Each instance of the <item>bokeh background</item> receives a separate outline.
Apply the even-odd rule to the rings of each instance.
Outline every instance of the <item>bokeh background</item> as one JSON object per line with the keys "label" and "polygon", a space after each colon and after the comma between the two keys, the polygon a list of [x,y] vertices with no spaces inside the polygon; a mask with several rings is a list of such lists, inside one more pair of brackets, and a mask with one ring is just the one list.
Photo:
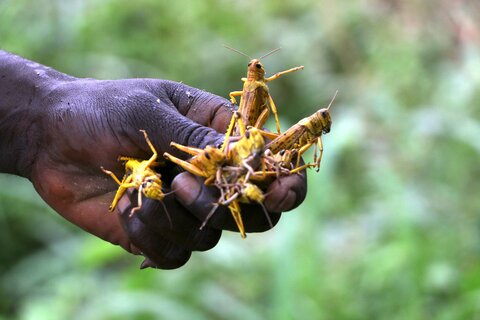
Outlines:
{"label": "bokeh background", "polygon": [[337,89],[340,93],[332,108],[333,130],[324,139],[325,150],[321,173],[309,172],[309,194],[301,207],[284,215],[277,227],[263,234],[250,234],[245,242],[235,233],[225,232],[218,246],[206,253],[195,253],[187,265],[174,271],[137,270],[141,260],[66,223],[39,198],[27,180],[0,174],[0,319],[404,319],[480,319],[480,26],[480,3],[475,0],[402,1],[392,0],[188,1],[0,0],[0,47],[74,76],[105,79],[135,77],[151,77],[175,80],[221,95],[241,88],[240,78],[245,75],[247,59],[221,47],[225,43],[257,57],[279,46],[283,50],[263,60],[268,74],[302,64],[306,69],[286,76],[269,85],[285,128],[327,104]]}

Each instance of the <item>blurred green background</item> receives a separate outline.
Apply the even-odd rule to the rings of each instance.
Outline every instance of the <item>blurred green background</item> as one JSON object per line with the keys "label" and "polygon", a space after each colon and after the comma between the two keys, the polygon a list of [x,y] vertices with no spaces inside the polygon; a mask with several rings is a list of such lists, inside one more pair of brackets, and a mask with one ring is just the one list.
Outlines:
{"label": "blurred green background", "polygon": [[218,246],[206,253],[195,253],[187,265],[177,271],[138,270],[140,260],[69,225],[42,202],[27,180],[0,174],[0,319],[384,319],[480,319],[480,26],[480,3],[476,1],[365,0],[241,1],[188,1],[0,0],[0,47],[74,76],[102,78],[151,77],[175,80],[221,95],[242,88],[240,78],[245,75],[247,59],[221,47],[226,43],[255,57],[281,45],[282,50],[264,60],[268,75],[300,64],[306,67],[269,85],[285,128],[327,104],[337,89],[340,93],[332,108],[333,127],[324,140],[325,150],[321,173],[309,172],[309,196],[299,208],[284,215],[277,227],[263,234],[250,234],[245,242],[236,234],[225,232]]}

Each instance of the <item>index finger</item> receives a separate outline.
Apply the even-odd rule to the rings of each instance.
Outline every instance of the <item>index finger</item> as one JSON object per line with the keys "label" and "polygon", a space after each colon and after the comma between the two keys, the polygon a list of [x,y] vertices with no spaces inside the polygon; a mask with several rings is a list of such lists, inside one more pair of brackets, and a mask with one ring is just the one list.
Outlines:
{"label": "index finger", "polygon": [[234,106],[230,101],[222,97],[181,83],[170,81],[163,81],[163,87],[173,105],[174,105],[181,114],[197,123],[214,129],[218,132],[224,133],[226,130],[233,114]]}

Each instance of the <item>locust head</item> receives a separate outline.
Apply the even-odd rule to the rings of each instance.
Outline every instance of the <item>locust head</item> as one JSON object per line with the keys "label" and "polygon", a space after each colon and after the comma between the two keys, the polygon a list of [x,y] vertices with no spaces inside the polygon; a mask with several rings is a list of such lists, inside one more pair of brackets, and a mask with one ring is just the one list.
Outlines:
{"label": "locust head", "polygon": [[218,167],[222,165],[225,161],[226,160],[225,155],[221,150],[213,146],[209,145],[207,145],[204,150],[199,156],[199,161],[206,169],[206,170],[215,172]]}
{"label": "locust head", "polygon": [[305,118],[301,121],[305,120],[304,124],[310,131],[316,135],[325,134],[330,132],[332,122],[329,110],[333,103],[339,91],[336,91],[327,108],[323,108],[319,110],[308,118]]}
{"label": "locust head", "polygon": [[253,59],[249,62],[248,66],[247,77],[250,80],[258,80],[263,79],[265,74],[265,70],[263,65],[260,61],[259,59]]}
{"label": "locust head", "polygon": [[330,132],[332,122],[330,114],[328,109],[327,108],[323,108],[318,111],[318,119],[316,124],[318,127],[317,126],[317,131],[321,131],[325,134]]}
{"label": "locust head", "polygon": [[263,192],[262,191],[258,186],[247,182],[243,184],[242,193],[242,198],[245,198],[246,202],[250,202],[263,203],[265,197]]}
{"label": "locust head", "polygon": [[164,194],[162,190],[162,185],[161,178],[160,174],[156,174],[154,175],[146,176],[141,186],[141,189],[145,196],[152,199],[159,200],[163,200],[164,196]]}

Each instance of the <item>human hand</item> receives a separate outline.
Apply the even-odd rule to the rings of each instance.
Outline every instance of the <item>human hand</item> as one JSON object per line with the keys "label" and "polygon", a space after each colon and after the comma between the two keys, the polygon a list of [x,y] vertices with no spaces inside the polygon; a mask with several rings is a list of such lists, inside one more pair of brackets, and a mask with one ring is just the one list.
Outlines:
{"label": "human hand", "polygon": [[[35,122],[36,151],[27,174],[42,197],[47,203],[68,220],[91,233],[114,244],[118,244],[128,251],[146,256],[143,267],[155,267],[167,269],[179,267],[188,261],[192,251],[203,251],[214,247],[220,238],[222,229],[237,230],[234,221],[226,208],[220,208],[209,221],[206,228],[198,229],[218,197],[215,188],[205,186],[202,180],[187,173],[178,174],[178,169],[172,164],[157,169],[161,174],[164,185],[175,193],[163,199],[171,219],[171,225],[160,203],[146,198],[141,209],[130,218],[131,207],[136,206],[137,190],[131,190],[122,198],[117,207],[118,215],[107,212],[118,185],[99,168],[103,167],[115,172],[120,178],[124,172],[123,164],[117,160],[118,155],[146,159],[152,155],[140,130],[146,131],[160,157],[166,151],[185,160],[186,155],[170,147],[170,142],[202,148],[210,144],[217,145],[222,139],[232,113],[232,106],[227,100],[203,91],[175,82],[151,79],[138,79],[107,81],[87,79],[74,79],[59,83],[38,101],[38,108],[43,111]],[[302,202],[306,194],[306,176],[302,174],[285,177],[274,181],[267,190],[268,195],[264,203],[274,224],[280,219],[280,212],[292,209]],[[270,228],[260,208],[253,205],[247,205],[242,209],[246,232],[260,232]]]}

